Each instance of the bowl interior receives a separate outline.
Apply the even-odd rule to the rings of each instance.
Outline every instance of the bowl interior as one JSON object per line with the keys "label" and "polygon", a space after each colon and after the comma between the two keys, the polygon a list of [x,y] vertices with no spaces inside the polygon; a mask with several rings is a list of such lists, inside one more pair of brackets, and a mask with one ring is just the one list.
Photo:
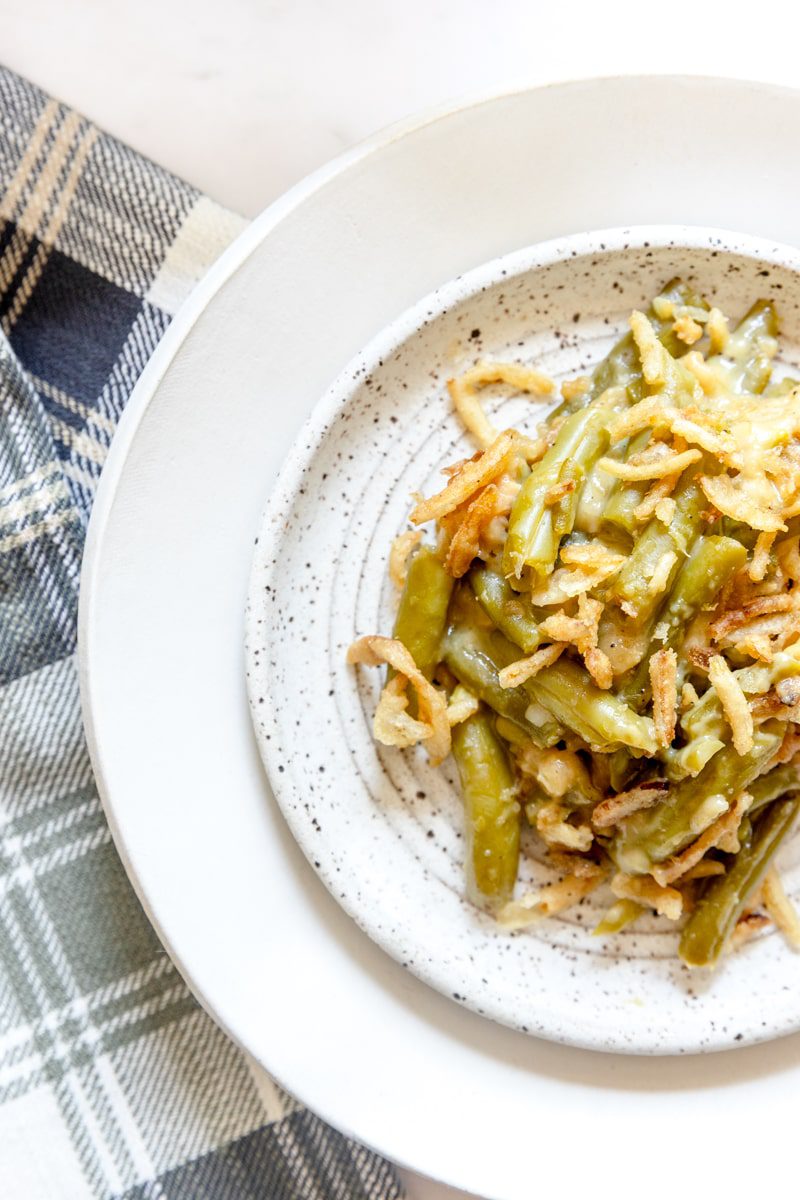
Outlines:
{"label": "bowl interior", "polygon": [[[391,539],[406,528],[412,493],[438,490],[442,467],[475,451],[452,412],[445,381],[483,358],[533,363],[558,380],[588,371],[608,350],[634,308],[643,307],[669,278],[679,274],[735,319],[759,296],[771,296],[779,306],[783,329],[776,375],[800,369],[800,276],[794,250],[717,231],[657,228],[585,234],[521,251],[457,279],[404,314],[354,361],[332,387],[299,437],[265,513],[254,561],[248,615],[248,684],[256,733],[275,793],[294,834],[330,890],[365,931],[409,969],[454,999],[509,1025],[566,1042],[609,1050],[678,1053],[755,1041],[800,1026],[800,1006],[793,1000],[800,964],[775,935],[760,937],[711,977],[692,975],[675,957],[674,927],[655,918],[609,939],[595,939],[590,932],[610,895],[603,889],[560,916],[522,934],[504,934],[464,899],[461,808],[451,762],[433,771],[421,751],[394,752],[373,742],[370,723],[380,688],[380,673],[346,667],[345,649],[358,635],[391,631],[396,598],[385,572]],[[485,390],[484,401],[494,424],[532,430],[545,412],[541,405],[501,387]],[[527,838],[519,888],[523,891],[553,877],[533,838]],[[798,840],[784,850],[782,864],[789,893],[800,890]]]}

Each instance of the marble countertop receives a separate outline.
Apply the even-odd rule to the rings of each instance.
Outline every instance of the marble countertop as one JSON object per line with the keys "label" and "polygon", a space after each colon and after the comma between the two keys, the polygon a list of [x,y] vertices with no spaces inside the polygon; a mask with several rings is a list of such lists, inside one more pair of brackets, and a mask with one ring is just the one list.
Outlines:
{"label": "marble countertop", "polygon": [[[774,26],[751,27],[752,6],[733,0],[726,5],[676,9],[653,36],[644,20],[642,5],[629,0],[548,4],[533,0],[406,0],[402,6],[389,0],[224,0],[25,0],[2,0],[3,62],[226,205],[248,217],[257,213],[301,177],[378,129],[414,111],[446,104],[462,97],[582,76],[664,72],[738,76],[794,86],[798,72],[795,39],[777,37],[780,9],[771,9]],[[453,1200],[463,1194],[408,1174],[410,1200]],[[698,112],[698,133],[713,140],[713,129],[703,130],[703,114]]]}
{"label": "marble countertop", "polygon": [[[779,26],[752,27],[753,6],[732,0],[724,7],[696,4],[687,25],[689,10],[679,8],[651,35],[635,0],[546,4],[539,0],[369,0],[133,0],[24,0],[1,0],[4,62],[237,212],[252,216],[305,174],[379,128],[410,113],[470,95],[581,76],[656,72],[734,75],[792,85],[798,74],[795,39],[770,36]],[[774,23],[782,10],[772,6]]]}

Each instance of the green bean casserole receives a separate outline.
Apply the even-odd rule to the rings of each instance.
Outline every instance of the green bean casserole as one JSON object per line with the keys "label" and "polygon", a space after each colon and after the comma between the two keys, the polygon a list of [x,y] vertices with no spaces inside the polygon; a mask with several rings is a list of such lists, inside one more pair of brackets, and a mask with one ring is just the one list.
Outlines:
{"label": "green bean casserole", "polygon": [[[409,524],[390,549],[389,572],[401,591],[393,637],[364,636],[349,649],[349,662],[389,668],[374,720],[374,737],[387,746],[423,744],[435,764],[452,752],[462,786],[466,830],[468,895],[507,928],[520,928],[577,903],[602,883],[610,885],[610,904],[595,933],[611,935],[650,911],[679,924],[681,958],[691,966],[706,966],[771,922],[800,947],[800,924],[772,861],[794,824],[800,796],[800,382],[771,378],[779,325],[773,303],[759,299],[735,326],[678,279],[667,284],[646,313],[632,312],[629,329],[591,375],[563,383],[561,401],[533,435],[493,428],[481,404],[480,389],[492,383],[545,400],[555,389],[545,374],[519,363],[481,363],[447,384],[455,409],[479,447],[475,455],[446,469],[447,485],[429,499],[418,497]],[[515,897],[522,823],[536,831],[559,878],[540,890]],[[419,527],[429,522],[435,532],[427,544]]]}

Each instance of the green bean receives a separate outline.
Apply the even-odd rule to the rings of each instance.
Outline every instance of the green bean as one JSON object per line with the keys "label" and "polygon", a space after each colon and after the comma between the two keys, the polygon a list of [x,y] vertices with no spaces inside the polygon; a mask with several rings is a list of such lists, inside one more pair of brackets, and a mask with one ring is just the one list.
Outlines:
{"label": "green bean", "polygon": [[749,898],[760,884],[779,845],[791,829],[800,806],[800,796],[773,802],[758,820],[725,874],[710,880],[683,930],[679,946],[680,957],[690,966],[711,966],[717,961],[747,904]]}
{"label": "green bean", "polygon": [[516,880],[519,856],[520,812],[514,777],[503,746],[485,709],[481,710],[453,728],[452,752],[458,769],[465,807],[466,827],[468,892],[473,900],[497,903],[510,898]]}
{"label": "green bean", "polygon": [[778,722],[769,722],[755,731],[753,748],[746,754],[740,756],[730,744],[715,754],[697,777],[683,780],[670,789],[656,807],[635,813],[621,822],[612,847],[612,856],[620,869],[634,874],[647,872],[652,866],[679,852],[689,844],[723,811],[721,801],[728,801],[748,787],[780,745],[784,726]]}
{"label": "green bean", "polygon": [[[659,641],[661,646],[676,649],[680,646],[689,623],[698,612],[712,604],[721,589],[746,562],[747,554],[741,543],[731,538],[714,535],[700,535],[689,556],[679,567],[672,590],[664,609],[658,616]],[[650,698],[649,657],[643,659],[620,690],[626,701],[639,711],[644,707]]]}
{"label": "green bean", "polygon": [[394,628],[394,637],[404,644],[425,676],[430,679],[441,657],[440,648],[446,625],[447,613],[454,582],[433,550],[427,546],[420,546],[410,560],[405,586],[402,594]]}
{"label": "green bean", "polygon": [[593,748],[602,751],[609,751],[625,746],[653,755],[657,750],[652,719],[638,715],[612,692],[602,690],[595,685],[586,671],[576,663],[563,658],[542,670],[526,684],[530,694],[562,724],[572,729]]}
{"label": "green bean", "polygon": [[541,747],[552,746],[563,737],[564,731],[560,724],[548,718],[540,724],[533,724],[528,715],[532,702],[528,683],[514,688],[501,688],[497,673],[519,657],[518,652],[501,634],[454,623],[449,629],[442,645],[443,660],[459,681],[496,713],[515,723]]}
{"label": "green bean", "polygon": [[522,749],[529,745],[531,740],[522,727],[502,715],[495,715],[495,730],[498,736],[513,749]]}
{"label": "green bean", "polygon": [[[608,471],[595,465],[588,473],[581,489],[574,521],[574,529],[589,535],[597,534],[605,520],[609,505],[620,484],[619,480]],[[610,450],[608,456],[618,461],[624,460],[627,443],[623,442]]]}
{"label": "green bean", "polygon": [[[614,525],[633,535],[639,523],[633,512],[641,502],[649,486],[649,482],[639,481],[630,482],[613,479],[614,485],[611,491],[602,518],[603,522]],[[628,456],[639,453],[645,449],[651,438],[651,431],[645,428],[631,440],[628,450]]]}
{"label": "green bean", "polygon": [[667,580],[667,590],[672,587],[681,563],[687,554],[703,524],[703,514],[708,506],[703,493],[691,475],[682,480],[675,494],[676,507],[670,524],[666,526],[654,516],[637,539],[630,557],[617,576],[610,589],[610,597],[621,605],[639,624],[647,621],[663,603],[665,592],[653,592],[650,587],[652,577],[659,562],[666,553],[675,552],[676,558]]}
{"label": "green bean", "polygon": [[661,755],[666,776],[672,783],[682,780],[689,776],[696,777],[707,764],[726,745],[723,740],[713,735],[709,734],[696,737],[680,748],[668,747]]}
{"label": "green bean", "polygon": [[617,933],[635,920],[646,911],[645,907],[630,899],[622,899],[613,904],[606,912],[593,931],[593,936],[605,936]]}
{"label": "green bean", "polygon": [[551,570],[558,554],[560,537],[569,532],[577,504],[577,498],[561,523],[562,534],[556,534],[553,511],[546,503],[548,490],[558,483],[562,470],[569,461],[572,470],[579,469],[584,473],[601,457],[608,445],[608,431],[609,409],[592,406],[578,411],[568,417],[560,429],[554,443],[539,462],[534,465],[516,497],[509,520],[503,559],[503,575],[520,578],[524,565],[543,575]]}
{"label": "green bean", "polygon": [[770,803],[786,794],[800,790],[800,779],[797,767],[790,764],[777,766],[758,778],[747,788],[753,798],[747,812],[750,817]]}
{"label": "green bean", "polygon": [[637,760],[633,758],[629,750],[625,748],[621,748],[609,756],[609,782],[613,793],[624,791],[630,783],[638,769]]}
{"label": "green bean", "polygon": [[[571,534],[574,525],[585,476],[585,471],[581,462],[574,458],[570,458],[562,464],[558,477],[558,483],[575,485],[573,490],[561,497],[553,507],[552,511],[553,531],[556,539],[560,542],[562,538]],[[606,433],[605,444],[606,449],[608,442]]]}
{"label": "green bean", "polygon": [[475,564],[469,572],[468,581],[476,598],[487,615],[501,632],[527,655],[531,655],[541,642],[541,636],[530,605],[524,596],[514,591],[502,575],[482,564]]}
{"label": "green bean", "polygon": [[778,321],[775,309],[770,301],[760,300],[754,303],[729,337],[723,353],[709,358],[708,362],[724,373],[729,387],[734,393],[762,393],[770,381],[775,345],[774,340],[778,332]]}
{"label": "green bean", "polygon": [[693,547],[689,556],[680,567],[664,613],[659,620],[667,626],[661,640],[671,646],[680,637],[689,621],[700,611],[712,605],[721,589],[746,562],[747,555],[743,546],[735,539],[717,535],[701,535]]}

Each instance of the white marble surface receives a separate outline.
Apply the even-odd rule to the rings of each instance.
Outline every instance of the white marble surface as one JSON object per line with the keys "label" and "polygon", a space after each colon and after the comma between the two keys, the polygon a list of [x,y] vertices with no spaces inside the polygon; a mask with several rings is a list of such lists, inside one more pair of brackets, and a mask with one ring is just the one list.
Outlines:
{"label": "white marble surface", "polygon": [[677,5],[655,23],[640,0],[572,0],[555,4],[541,0],[297,0],[24,0],[0,0],[3,34],[0,52],[5,63],[85,112],[91,118],[241,213],[251,216],[308,171],[375,130],[416,110],[475,93],[586,75],[680,71],[761,78],[792,85],[797,78],[796,8],[780,3],[769,6],[767,20],[759,25],[752,3]]}
{"label": "white marble surface", "polygon": [[[474,94],[587,75],[664,72],[731,75],[793,85],[797,78],[797,38],[786,35],[797,22],[793,5],[771,5],[765,25],[755,24],[752,4],[677,6],[655,25],[640,0],[573,0],[556,4],[531,0],[338,0],[91,0],[0,0],[4,62],[236,211],[252,216],[309,171],[377,129],[412,112]],[[466,1195],[408,1174],[409,1200],[455,1200]],[[703,129],[703,114],[698,112],[698,131],[713,143],[714,129]]]}

